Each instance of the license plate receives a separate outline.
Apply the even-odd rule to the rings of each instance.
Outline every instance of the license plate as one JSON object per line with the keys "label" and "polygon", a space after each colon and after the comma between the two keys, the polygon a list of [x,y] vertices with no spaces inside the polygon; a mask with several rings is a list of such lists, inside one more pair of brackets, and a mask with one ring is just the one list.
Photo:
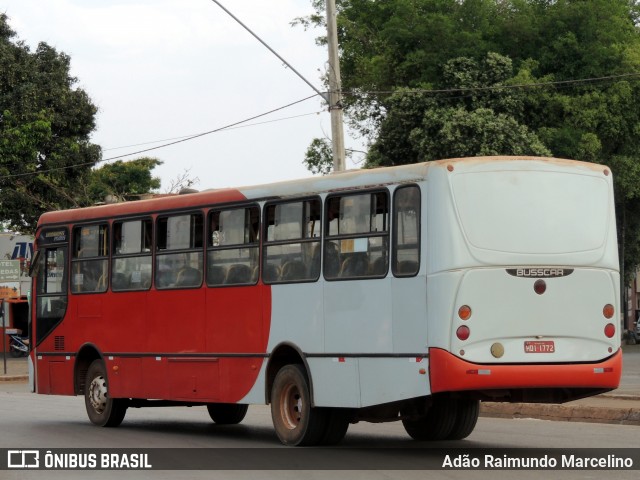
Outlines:
{"label": "license plate", "polygon": [[555,341],[524,341],[524,349],[525,353],[555,353]]}

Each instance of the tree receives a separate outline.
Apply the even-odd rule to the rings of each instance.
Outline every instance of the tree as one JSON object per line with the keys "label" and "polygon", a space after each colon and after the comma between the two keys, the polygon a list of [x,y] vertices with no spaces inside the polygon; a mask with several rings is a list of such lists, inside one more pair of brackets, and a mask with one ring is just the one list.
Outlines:
{"label": "tree", "polygon": [[33,53],[23,42],[17,42],[4,14],[0,14],[0,216],[15,231],[32,232],[42,211],[83,205],[85,200],[77,187],[86,183],[91,167],[100,159],[101,149],[89,141],[89,135],[94,130],[96,108],[84,91],[74,87],[78,80],[69,74],[70,57],[41,42]]}
{"label": "tree", "polygon": [[[338,27],[341,56],[342,85],[345,92],[345,112],[352,126],[371,143],[366,166],[391,165],[451,156],[527,152],[609,164],[614,174],[618,220],[625,273],[633,272],[640,263],[640,199],[638,192],[640,166],[640,84],[637,73],[640,69],[640,7],[635,0],[375,0],[338,0]],[[299,21],[307,26],[323,24],[322,0],[314,0],[315,14]],[[502,138],[494,138],[499,132],[509,132]]]}
{"label": "tree", "polygon": [[388,113],[370,150],[367,162],[368,166],[404,164],[446,158],[485,155],[550,155],[549,151],[535,134],[522,121],[524,114],[524,102],[519,93],[514,91],[489,90],[506,84],[513,76],[511,59],[498,54],[490,53],[479,62],[469,58],[462,57],[451,60],[444,67],[444,83],[456,96],[465,89],[486,88],[475,95],[466,95],[462,98],[436,96],[407,89],[399,89],[388,99]]}
{"label": "tree", "polygon": [[121,201],[137,199],[142,195],[151,192],[160,188],[160,178],[152,177],[151,170],[163,163],[155,158],[144,157],[125,162],[119,160],[101,167],[90,172],[86,193],[87,203],[98,203],[103,202],[109,197]]}

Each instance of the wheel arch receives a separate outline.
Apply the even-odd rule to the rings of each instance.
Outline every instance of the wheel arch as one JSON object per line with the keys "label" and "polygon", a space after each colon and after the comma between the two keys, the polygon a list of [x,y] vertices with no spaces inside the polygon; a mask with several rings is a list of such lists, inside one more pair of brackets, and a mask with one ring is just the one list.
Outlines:
{"label": "wheel arch", "polygon": [[86,382],[86,378],[89,367],[93,361],[100,359],[104,362],[104,357],[102,353],[94,343],[86,343],[81,346],[76,355],[76,358],[74,366],[74,391],[76,395],[80,395],[84,394],[84,389]]}
{"label": "wheel arch", "polygon": [[271,403],[271,392],[275,378],[279,370],[283,367],[290,364],[298,364],[302,366],[307,379],[312,406],[314,405],[314,396],[313,381],[308,363],[304,354],[299,347],[289,342],[284,342],[277,345],[273,350],[269,357],[266,370],[265,392],[265,396],[267,403]]}

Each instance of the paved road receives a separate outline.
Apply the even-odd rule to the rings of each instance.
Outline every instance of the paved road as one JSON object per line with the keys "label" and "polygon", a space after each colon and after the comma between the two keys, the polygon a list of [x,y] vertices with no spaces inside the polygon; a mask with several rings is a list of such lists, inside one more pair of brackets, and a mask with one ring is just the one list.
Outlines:
{"label": "paved road", "polygon": [[[92,426],[86,417],[82,397],[35,396],[27,392],[25,384],[3,383],[0,387],[0,448],[173,448],[244,448],[248,462],[253,449],[272,448],[289,452],[293,463],[298,462],[298,468],[304,467],[302,455],[295,453],[302,450],[281,448],[273,431],[268,406],[252,406],[243,425],[228,427],[216,426],[210,421],[204,407],[130,409],[121,428],[107,429]],[[410,440],[399,423],[352,425],[340,449],[348,454],[347,460],[362,463],[361,452],[373,448],[383,447],[386,455],[391,449],[399,455],[418,460],[420,455],[434,455],[430,450],[420,452],[411,448],[604,448],[620,449],[638,444],[638,427],[596,424],[481,418],[475,431],[467,440],[458,442],[442,442],[426,445]],[[259,472],[215,471],[183,473],[164,471],[122,473],[112,472],[91,472],[90,477],[104,479],[179,479],[255,478],[276,479],[299,478],[301,474],[310,478],[385,479],[425,479],[425,472],[407,471],[384,472],[364,470],[351,471],[338,475],[327,472],[273,471]],[[546,472],[550,478],[638,479],[638,472],[584,471],[558,472]],[[87,472],[26,472],[0,471],[0,480],[87,478]],[[462,472],[431,472],[436,478],[495,478],[496,472]],[[517,477],[539,479],[542,472],[519,472]]]}

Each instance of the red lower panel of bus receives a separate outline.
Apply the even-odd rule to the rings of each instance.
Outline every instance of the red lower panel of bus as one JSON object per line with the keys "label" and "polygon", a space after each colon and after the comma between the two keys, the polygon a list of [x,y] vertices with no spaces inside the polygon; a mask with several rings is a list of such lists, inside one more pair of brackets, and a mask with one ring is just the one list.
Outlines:
{"label": "red lower panel of bus", "polygon": [[604,361],[595,363],[568,364],[502,365],[491,364],[485,365],[467,362],[442,349],[432,348],[429,353],[431,389],[433,393],[459,391],[472,391],[493,389],[550,388],[580,388],[611,389],[619,387],[622,368],[622,354],[621,350]]}

